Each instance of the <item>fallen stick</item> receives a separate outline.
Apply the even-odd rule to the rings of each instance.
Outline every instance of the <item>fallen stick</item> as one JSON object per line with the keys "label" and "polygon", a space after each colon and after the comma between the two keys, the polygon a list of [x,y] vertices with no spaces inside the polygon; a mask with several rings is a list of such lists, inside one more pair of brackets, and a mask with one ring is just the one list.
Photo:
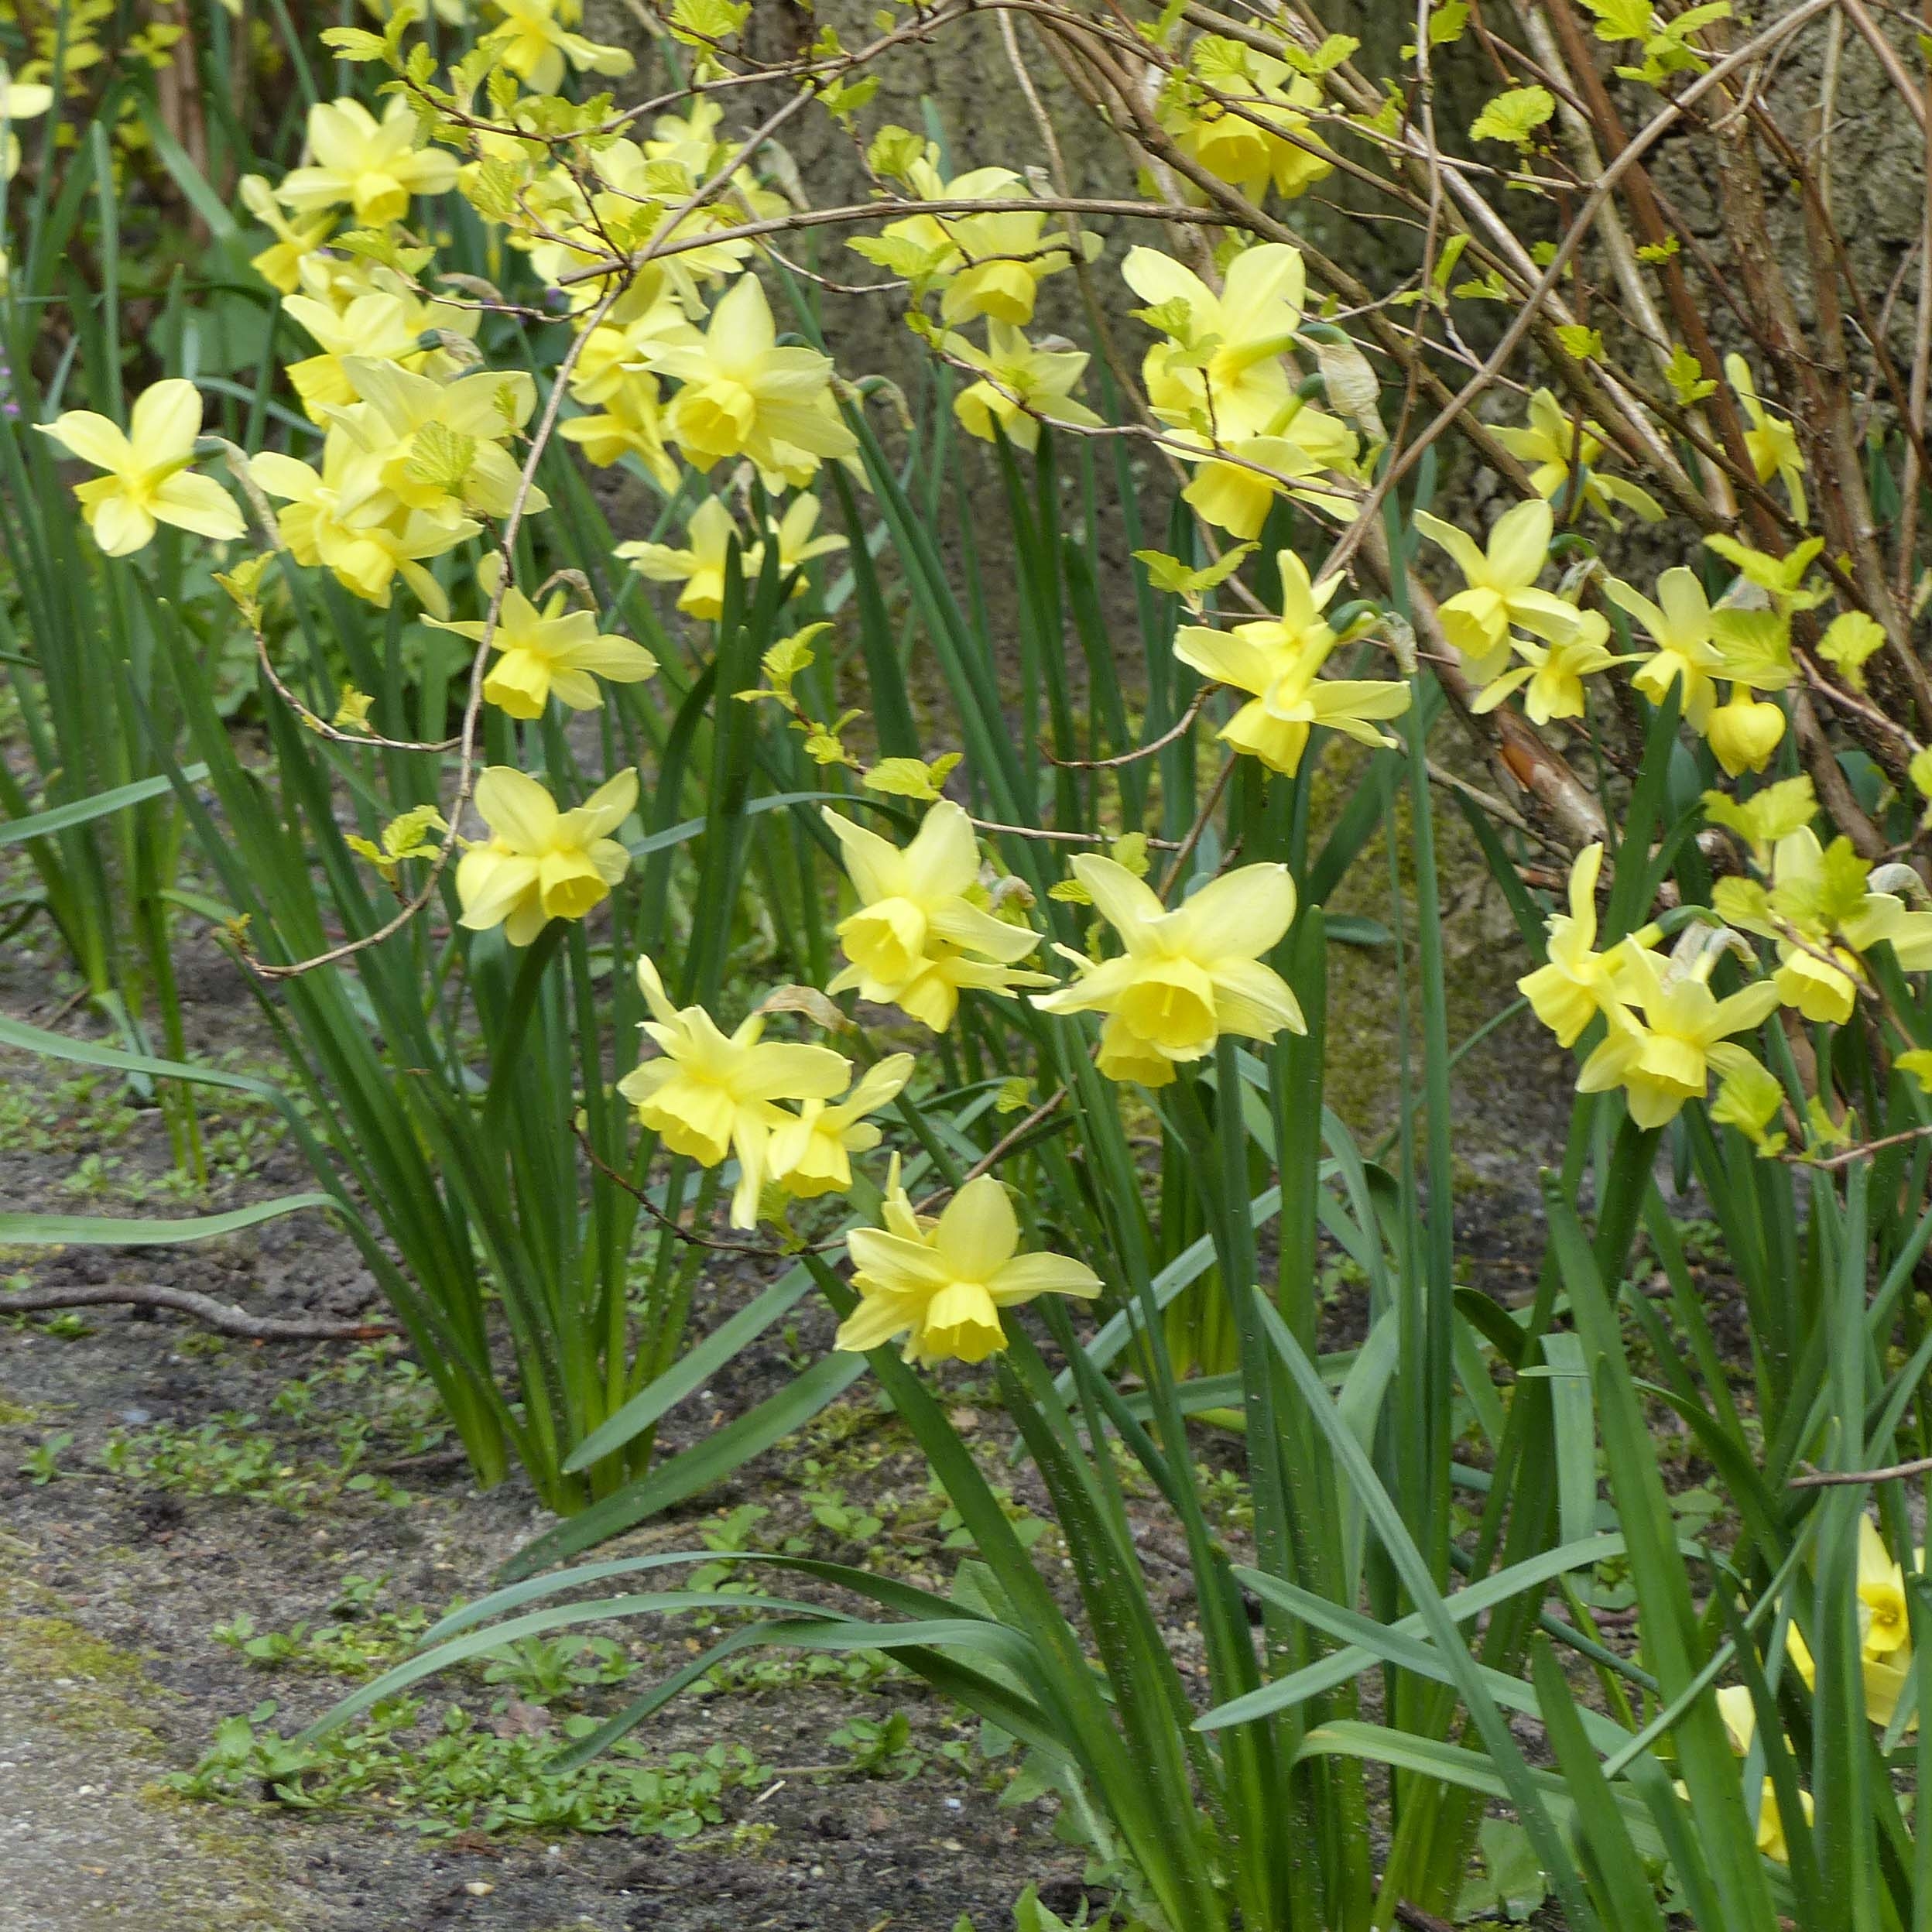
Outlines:
{"label": "fallen stick", "polygon": [[341,1322],[255,1315],[202,1294],[158,1284],[59,1287],[0,1296],[0,1314],[29,1314],[80,1307],[122,1304],[139,1307],[170,1309],[190,1316],[219,1333],[245,1339],[266,1341],[360,1340],[379,1338],[401,1332],[394,1324],[379,1322]]}

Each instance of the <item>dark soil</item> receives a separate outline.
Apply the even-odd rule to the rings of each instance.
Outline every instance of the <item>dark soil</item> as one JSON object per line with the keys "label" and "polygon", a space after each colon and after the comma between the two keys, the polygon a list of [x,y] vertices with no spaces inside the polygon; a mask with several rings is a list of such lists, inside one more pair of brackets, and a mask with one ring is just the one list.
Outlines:
{"label": "dark soil", "polygon": [[[420,1816],[195,1801],[160,1782],[197,1764],[221,1721],[272,1697],[285,1734],[320,1714],[357,1680],[288,1666],[263,1668],[212,1633],[245,1613],[259,1632],[327,1625],[349,1576],[385,1578],[381,1605],[440,1612],[486,1588],[496,1567],[548,1520],[520,1478],[480,1494],[446,1441],[415,1450],[429,1410],[384,1366],[346,1386],[327,1372],[372,1356],[352,1345],[217,1343],[176,1315],[91,1309],[81,1323],[0,1325],[0,1910],[5,1932],[337,1927],[388,1932],[469,1926],[513,1932],[584,1927],[615,1932],[951,1932],[964,1913],[991,1932],[1029,1882],[1070,1913],[1081,1898],[1081,1858],[1052,1838],[1050,1805],[997,1806],[1009,1770],[971,1748],[977,1728],[898,1673],[868,1684],[754,1686],[675,1703],[645,1731],[646,1762],[732,1744],[776,1775],[723,1796],[724,1822],[683,1843],[628,1830],[422,1835]],[[152,1196],[171,1160],[159,1112],[129,1107],[118,1084],[11,1054],[0,1058],[9,1125],[0,1149],[0,1208],[164,1214],[229,1206],[303,1184],[300,1160],[276,1147],[207,1204]],[[300,1214],[219,1245],[140,1251],[16,1249],[0,1253],[0,1271],[33,1283],[163,1280],[265,1313],[382,1317],[354,1249],[322,1215]],[[814,1525],[796,1497],[883,1423],[865,1386],[813,1434],[827,1459],[811,1478],[783,1454],[631,1542],[694,1547],[708,1514],[751,1502],[772,1511],[759,1543],[800,1530],[822,1553],[867,1560]],[[159,1427],[188,1433],[223,1415],[249,1419],[223,1434],[307,1489],[280,1499],[159,1485],[102,1466],[111,1438],[150,1444]],[[545,1730],[579,1709],[603,1714],[686,1660],[712,1625],[613,1627],[636,1669],[632,1682],[543,1709],[464,1672],[426,1686],[425,1735],[450,1703],[485,1723]],[[233,969],[211,956],[190,985],[191,1051],[254,1047],[261,1036]],[[735,1365],[673,1422],[667,1450],[755,1399],[789,1371],[775,1348]],[[0,970],[0,1009],[46,1025],[66,989],[49,964],[22,948]],[[855,1717],[884,1724],[903,1711],[909,1736],[880,1775],[824,1772],[848,1756],[827,1739]],[[862,1458],[867,1488],[921,1500],[923,1473],[883,1441]],[[368,1433],[358,1468],[407,1494],[352,1493],[329,1475],[343,1424]],[[694,1320],[707,1327],[757,1284],[727,1277],[711,1283]],[[916,1547],[891,1559],[930,1583],[943,1581]],[[90,1155],[109,1165],[79,1201],[71,1182]],[[272,1406],[293,1382],[312,1392],[298,1416]],[[816,1349],[830,1338],[805,1324],[792,1345]],[[34,1454],[59,1436],[50,1477]]]}

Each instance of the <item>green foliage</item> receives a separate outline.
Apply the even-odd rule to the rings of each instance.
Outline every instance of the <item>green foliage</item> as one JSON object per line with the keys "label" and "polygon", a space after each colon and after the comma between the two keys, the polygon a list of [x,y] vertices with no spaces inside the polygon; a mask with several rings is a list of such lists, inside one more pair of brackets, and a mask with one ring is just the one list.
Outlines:
{"label": "green foliage", "polygon": [[436,1714],[416,1699],[380,1704],[366,1722],[313,1747],[286,1739],[272,1728],[273,1702],[222,1722],[212,1746],[193,1771],[173,1774],[166,1783],[183,1797],[231,1804],[266,1802],[311,1812],[340,1806],[381,1806],[428,1838],[472,1832],[615,1832],[681,1841],[723,1823],[735,1794],[759,1790],[770,1775],[744,1747],[716,1744],[700,1752],[676,1752],[659,1762],[630,1742],[582,1769],[558,1769],[557,1739],[495,1732],[457,1708]]}

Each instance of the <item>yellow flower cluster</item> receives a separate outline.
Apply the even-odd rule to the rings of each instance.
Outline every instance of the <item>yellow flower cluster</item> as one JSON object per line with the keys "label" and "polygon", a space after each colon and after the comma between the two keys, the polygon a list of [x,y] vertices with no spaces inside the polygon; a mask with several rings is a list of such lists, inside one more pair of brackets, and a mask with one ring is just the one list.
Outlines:
{"label": "yellow flower cluster", "polygon": [[[1870,1519],[1860,1518],[1857,1591],[1859,1601],[1860,1654],[1866,1717],[1873,1723],[1891,1726],[1912,1672],[1913,1660],[1903,1569],[1891,1557]],[[1741,1758],[1748,1756],[1756,1735],[1756,1709],[1748,1688],[1734,1685],[1716,1692],[1718,1707],[1734,1752]],[[1779,1865],[1790,1864],[1789,1838],[1771,1778],[1763,1780],[1758,1810],[1756,1841],[1760,1853]],[[1786,1656],[1807,1688],[1815,1688],[1815,1660],[1795,1622],[1786,1632]],[[1814,1817],[1814,1804],[1810,1791],[1800,1791],[1800,1803],[1807,1825]],[[1915,1551],[1915,1569],[1923,1570],[1924,1551]],[[1914,1713],[1906,1728],[1916,1731],[1919,1719]]]}
{"label": "yellow flower cluster", "polygon": [[[903,1053],[880,1061],[852,1086],[851,1061],[828,1047],[765,1042],[763,1016],[753,1014],[726,1036],[701,1005],[673,1006],[652,961],[639,958],[636,978],[652,1015],[642,1029],[660,1050],[620,1081],[618,1091],[635,1108],[639,1123],[658,1134],[670,1149],[712,1168],[735,1156],[740,1169],[730,1213],[734,1227],[754,1227],[767,1184],[802,1199],[850,1187],[849,1155],[878,1145],[879,1132],[865,1118],[897,1097],[913,1071],[913,1057]],[[780,1101],[804,1102],[799,1114],[788,1113]]]}
{"label": "yellow flower cluster", "polygon": [[[1605,1034],[1585,1060],[1577,1084],[1580,1092],[1622,1088],[1633,1119],[1646,1128],[1667,1124],[1687,1101],[1707,1099],[1713,1074],[1721,1081],[1712,1117],[1738,1127],[1768,1153],[1780,1150],[1785,1138],[1767,1132],[1785,1101],[1779,1082],[1735,1036],[1755,1029],[1783,1004],[1813,1023],[1847,1021],[1869,980],[1862,956],[1883,944],[1905,971],[1932,970],[1932,910],[1911,910],[1890,887],[1923,894],[1916,874],[1903,865],[1875,869],[1841,838],[1823,847],[1809,824],[1817,807],[1808,779],[1769,788],[1742,809],[1718,793],[1707,794],[1714,816],[1741,832],[1769,871],[1766,880],[1732,875],[1717,882],[1713,903],[1721,926],[1689,928],[1669,957],[1657,951],[1662,930],[1653,924],[1600,953],[1595,899],[1604,848],[1593,844],[1578,856],[1570,876],[1568,911],[1550,920],[1547,963],[1517,981],[1536,1016],[1567,1049],[1600,1016]],[[1717,963],[1728,951],[1756,964],[1744,932],[1772,941],[1776,965],[1771,974],[1720,999],[1708,984]]]}

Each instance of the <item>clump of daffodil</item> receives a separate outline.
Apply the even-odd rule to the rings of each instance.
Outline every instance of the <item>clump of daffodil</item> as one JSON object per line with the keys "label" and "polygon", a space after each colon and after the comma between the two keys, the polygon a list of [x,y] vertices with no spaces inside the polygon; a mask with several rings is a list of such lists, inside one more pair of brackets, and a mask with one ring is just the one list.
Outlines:
{"label": "clump of daffodil", "polygon": [[392,95],[379,122],[361,102],[350,98],[316,104],[310,109],[307,132],[310,164],[290,171],[276,190],[277,199],[296,215],[314,215],[346,204],[360,224],[376,227],[406,218],[413,197],[440,195],[455,186],[457,157],[447,149],[420,144],[419,123],[406,94]]}
{"label": "clump of daffodil", "polygon": [[1485,683],[1500,673],[1509,657],[1510,626],[1514,623],[1553,646],[1573,645],[1590,629],[1584,612],[1560,597],[1536,587],[1554,532],[1551,505],[1540,498],[1516,505],[1498,520],[1484,549],[1458,528],[1426,512],[1415,512],[1415,527],[1446,551],[1463,574],[1468,587],[1444,600],[1439,608],[1444,631],[1451,645],[1465,657],[1471,676]]}
{"label": "clump of daffodil", "polygon": [[674,1007],[654,963],[640,956],[636,969],[638,982],[652,1016],[641,1029],[659,1050],[618,1082],[618,1093],[635,1107],[639,1123],[659,1135],[668,1149],[712,1168],[735,1155],[740,1167],[730,1216],[734,1227],[754,1227],[763,1186],[772,1171],[769,1156],[772,1135],[795,1120],[778,1103],[783,1101],[822,1101],[844,1091],[851,1077],[851,1062],[823,1046],[766,1042],[763,1015],[750,1015],[727,1037],[702,1006]]}
{"label": "clump of daffodil", "polygon": [[1859,990],[1870,985],[1862,956],[1879,944],[1889,943],[1902,968],[1910,972],[1932,968],[1932,911],[1913,911],[1885,886],[1896,883],[1923,890],[1910,866],[1887,866],[1877,872],[1842,836],[1824,847],[1807,824],[1780,836],[1772,853],[1770,885],[1734,875],[1718,880],[1714,890],[1713,907],[1729,924],[1773,941],[1780,962],[1773,978],[1784,1001],[1810,1022],[1841,1024],[1852,1016]]}
{"label": "clump of daffodil", "polygon": [[1616,1003],[1605,1007],[1607,1036],[1586,1060],[1576,1084],[1581,1093],[1622,1088],[1632,1120],[1642,1129],[1660,1128],[1675,1118],[1687,1101],[1705,1099],[1712,1073],[1725,1077],[1756,1059],[1731,1036],[1759,1027],[1780,1004],[1780,988],[1770,980],[1757,981],[1720,999],[1708,984],[1718,960],[1728,948],[1745,949],[1745,943],[1732,933],[1687,932],[1670,957],[1634,947],[1618,962]]}
{"label": "clump of daffodil", "polygon": [[215,540],[231,540],[242,536],[245,526],[239,509],[218,483],[189,470],[202,420],[201,395],[192,382],[171,378],[150,386],[134,402],[126,431],[105,416],[92,411],[67,411],[39,428],[41,433],[104,474],[75,488],[83,519],[104,553],[118,557],[139,551],[152,539],[158,523],[166,523]]}
{"label": "clump of daffodil", "polygon": [[287,503],[277,518],[282,538],[297,564],[328,568],[351,592],[381,608],[389,608],[395,577],[401,575],[433,618],[447,618],[447,594],[425,565],[478,533],[481,526],[469,518],[452,519],[406,507],[381,484],[379,459],[358,448],[339,426],[325,438],[322,471],[280,452],[262,451],[250,459],[250,475],[265,492]]}
{"label": "clump of daffodil", "polygon": [[[885,226],[878,244],[864,239],[849,245],[870,259],[892,262],[896,245],[924,251],[923,269],[941,288],[940,319],[950,328],[982,315],[1019,328],[1032,321],[1040,282],[1071,265],[1073,244],[1066,236],[1046,235],[1046,213],[1040,209],[993,210],[982,214],[920,212]],[[1023,178],[1005,166],[982,166],[946,181],[928,156],[915,159],[906,173],[906,183],[917,197],[927,201],[1027,200],[1033,197]]]}
{"label": "clump of daffodil", "polygon": [[886,1057],[867,1070],[844,1097],[836,1101],[806,1098],[797,1113],[773,1130],[769,1147],[770,1175],[786,1194],[801,1200],[848,1190],[852,1180],[849,1156],[877,1147],[882,1136],[868,1117],[897,1098],[910,1078],[916,1064],[913,1055],[903,1053]]}
{"label": "clump of daffodil", "polygon": [[1194,272],[1156,249],[1142,246],[1130,250],[1121,271],[1129,285],[1149,307],[1138,313],[1169,338],[1148,351],[1142,372],[1149,402],[1156,414],[1172,424],[1211,431],[1218,442],[1234,443],[1264,433],[1290,401],[1295,385],[1283,355],[1294,345],[1305,293],[1305,269],[1298,248],[1276,242],[1251,247],[1234,258],[1218,296]]}
{"label": "clump of daffodil", "polygon": [[1158,110],[1161,125],[1181,152],[1210,173],[1253,197],[1272,188],[1285,197],[1297,197],[1332,171],[1334,164],[1309,118],[1321,105],[1321,88],[1313,77],[1294,73],[1280,60],[1233,39],[1204,34],[1194,44],[1187,70],[1173,75],[1162,95]]}
{"label": "clump of daffodil", "polygon": [[1634,953],[1655,944],[1660,929],[1649,927],[1604,953],[1596,951],[1598,927],[1595,896],[1605,848],[1599,842],[1584,848],[1573,864],[1568,883],[1568,911],[1549,919],[1546,964],[1517,980],[1517,988],[1530,1002],[1535,1015],[1565,1049],[1572,1046],[1598,1014],[1617,1008],[1637,989],[1627,970]]}
{"label": "clump of daffodil", "polygon": [[1629,509],[1646,522],[1661,521],[1666,512],[1653,496],[1636,484],[1605,472],[1598,466],[1607,443],[1601,425],[1567,412],[1550,389],[1535,390],[1530,399],[1525,426],[1499,426],[1491,432],[1503,447],[1530,468],[1531,483],[1543,497],[1568,516],[1576,507],[1588,508],[1618,526],[1619,509]]}
{"label": "clump of daffodil", "polygon": [[1745,447],[1759,482],[1768,482],[1776,477],[1784,483],[1793,520],[1801,524],[1808,521],[1808,507],[1804,480],[1805,465],[1793,424],[1783,417],[1773,415],[1760,400],[1749,366],[1742,355],[1733,352],[1725,358],[1725,371],[1750,424],[1743,434]]}
{"label": "clump of daffodil", "polygon": [[1074,395],[1091,358],[1083,351],[1033,344],[1021,330],[1009,324],[988,319],[987,348],[982,351],[961,334],[948,332],[941,344],[946,355],[981,374],[954,399],[954,416],[968,433],[985,441],[995,440],[995,426],[1013,446],[1030,453],[1037,448],[1042,420],[1087,426],[1098,426],[1102,420]]}
{"label": "clump of daffodil", "polygon": [[702,339],[694,343],[646,343],[639,359],[653,372],[681,384],[666,416],[666,429],[688,461],[702,471],[726,458],[747,457],[770,488],[807,483],[824,460],[850,457],[858,447],[856,437],[838,413],[831,387],[831,359],[806,347],[779,347],[770,305],[755,275],[741,276],[718,302]]}
{"label": "clump of daffodil", "polygon": [[489,766],[480,775],[475,787],[474,803],[492,835],[468,848],[458,864],[456,882],[463,926],[474,931],[502,926],[512,946],[528,946],[552,919],[581,920],[601,903],[628,869],[630,856],[624,846],[610,836],[634,810],[638,793],[638,774],[626,769],[598,789],[579,807],[562,811],[542,783],[511,766]]}
{"label": "clump of daffodil", "polygon": [[849,1352],[866,1352],[903,1335],[905,1358],[924,1365],[950,1360],[980,1363],[1008,1345],[1002,1313],[1050,1293],[1088,1299],[1101,1293],[1101,1281],[1084,1262],[1054,1252],[1019,1253],[1020,1231],[1006,1189],[990,1174],[967,1182],[936,1220],[916,1214],[899,1183],[896,1162],[879,1228],[855,1228],[846,1237],[859,1304],[840,1326],[834,1345]]}
{"label": "clump of daffodil", "polygon": [[1286,776],[1297,772],[1313,726],[1330,728],[1362,742],[1379,746],[1393,742],[1375,723],[1406,712],[1412,695],[1406,682],[1325,679],[1320,673],[1341,639],[1322,616],[1342,581],[1338,575],[1311,584],[1305,564],[1294,553],[1283,550],[1277,557],[1283,605],[1282,617],[1241,624],[1226,633],[1202,626],[1184,626],[1175,636],[1175,655],[1204,676],[1252,695],[1218,735],[1222,740]]}
{"label": "clump of daffodil", "polygon": [[1160,1087],[1173,1081],[1177,1067],[1204,1058],[1224,1033],[1268,1042],[1282,1031],[1305,1032],[1304,1016],[1290,988],[1261,957],[1282,940],[1293,919],[1297,896],[1286,866],[1258,863],[1224,874],[1170,911],[1149,886],[1114,859],[1083,853],[1072,862],[1075,878],[1125,947],[1122,954],[1101,961],[1057,947],[1077,971],[1074,981],[1053,992],[1033,996],[1036,1008],[1056,1015],[1094,1011],[1105,1014],[1098,1067],[1109,1078]]}
{"label": "clump of daffodil", "polygon": [[1048,984],[1043,975],[1016,970],[1016,963],[1036,949],[1039,940],[1029,927],[1002,919],[990,907],[976,836],[967,813],[950,800],[932,804],[911,843],[903,849],[827,809],[824,820],[840,841],[846,872],[862,903],[835,929],[848,964],[827,985],[831,993],[855,988],[865,1000],[895,1005],[937,1033],[950,1027],[964,988],[1006,994],[1019,985]]}
{"label": "clump of daffodil", "polygon": [[[566,593],[557,589],[541,609],[513,584],[505,591],[489,642],[495,656],[483,684],[484,698],[513,717],[530,720],[541,716],[551,696],[574,711],[595,710],[604,702],[597,679],[622,683],[641,682],[656,671],[656,659],[649,650],[626,637],[599,632],[593,611],[566,610]],[[430,618],[436,627],[480,642],[487,628],[482,620],[454,622]],[[501,558],[493,553],[478,575],[485,596],[492,594],[501,574]]]}
{"label": "clump of daffodil", "polygon": [[[687,543],[681,547],[639,540],[618,544],[614,552],[648,580],[683,584],[677,608],[701,620],[715,621],[722,614],[728,549],[738,527],[722,500],[708,497],[686,522]],[[776,528],[779,570],[793,595],[803,589],[805,580],[796,574],[809,561],[846,548],[847,539],[836,533],[814,535],[822,505],[815,495],[802,494],[788,505]],[[755,582],[764,563],[765,546],[762,540],[744,548],[742,567],[747,582]]]}
{"label": "clump of daffodil", "polygon": [[[358,402],[324,408],[324,415],[358,447],[375,457],[379,482],[403,505],[453,522],[467,513],[501,518],[510,514],[521,483],[521,466],[505,446],[522,431],[536,405],[533,379],[524,372],[480,372],[442,382],[406,368],[399,362],[349,355],[341,359],[341,371]],[[533,485],[523,499],[526,514],[548,508],[547,495]]]}

